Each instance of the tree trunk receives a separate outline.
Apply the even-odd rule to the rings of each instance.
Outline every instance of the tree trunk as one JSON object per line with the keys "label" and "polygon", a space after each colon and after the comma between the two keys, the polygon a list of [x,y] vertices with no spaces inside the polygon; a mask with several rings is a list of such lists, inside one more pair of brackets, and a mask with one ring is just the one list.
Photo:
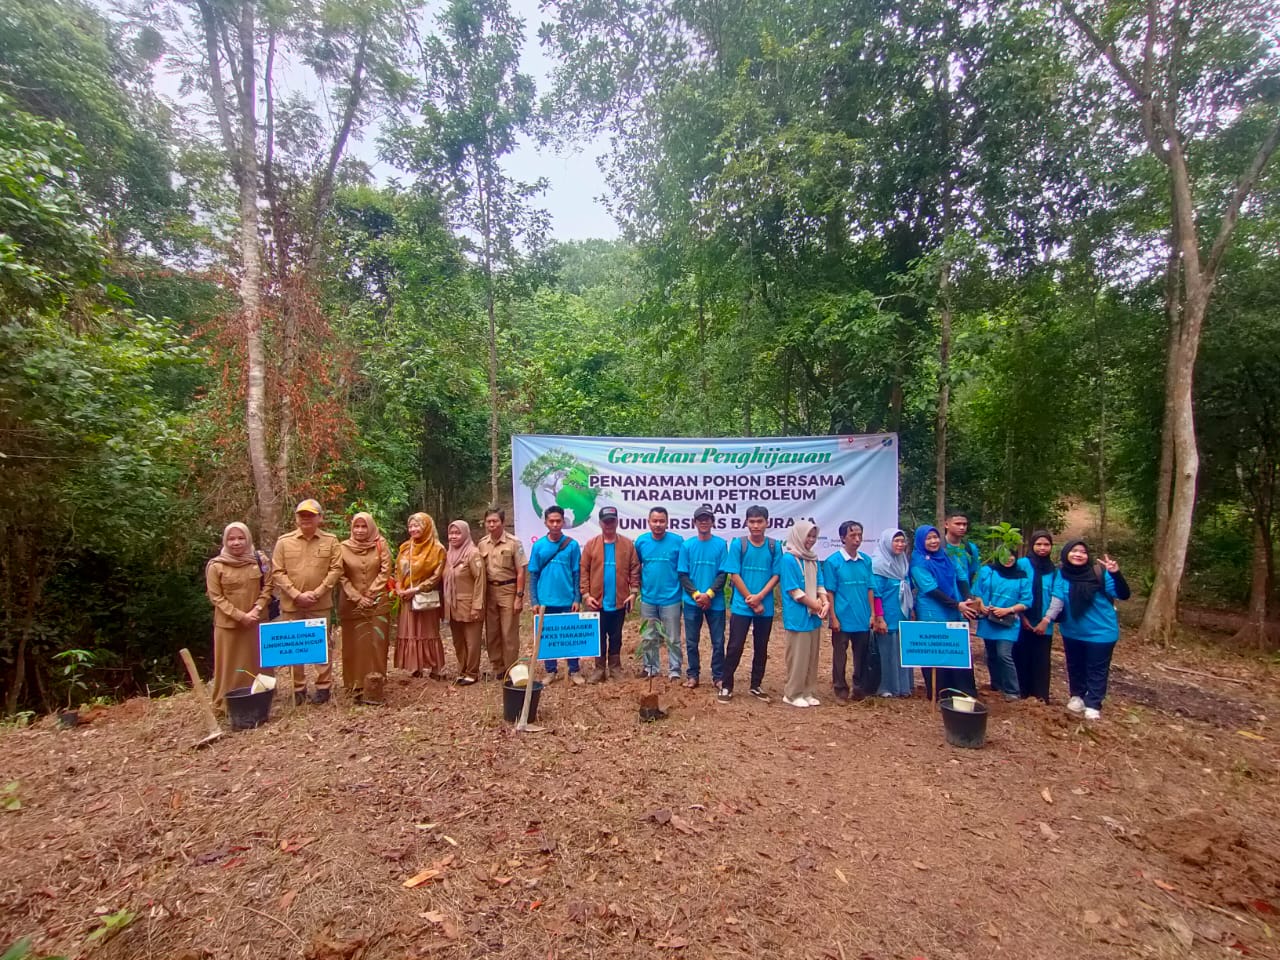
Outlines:
{"label": "tree trunk", "polygon": [[947,507],[946,485],[947,481],[947,439],[949,407],[949,375],[952,328],[952,315],[949,292],[950,278],[950,264],[944,260],[940,275],[941,309],[940,314],[941,338],[939,351],[938,404],[935,429],[935,508],[936,522],[940,528],[944,521]]}
{"label": "tree trunk", "polygon": [[1174,393],[1175,359],[1181,334],[1182,320],[1179,274],[1180,261],[1176,237],[1171,234],[1169,254],[1167,261],[1164,292],[1166,316],[1169,329],[1166,356],[1165,387],[1165,401],[1162,418],[1160,454],[1155,495],[1155,536],[1153,554],[1153,565],[1158,564],[1163,554],[1168,528],[1171,496],[1173,483],[1174,450],[1173,409],[1168,400]]}
{"label": "tree trunk", "polygon": [[1269,527],[1256,519],[1253,525],[1253,542],[1251,560],[1251,583],[1247,621],[1233,638],[1237,642],[1263,650],[1269,647],[1268,627],[1269,615],[1269,598],[1272,579],[1273,551]]}
{"label": "tree trunk", "polygon": [[1106,368],[1103,344],[1103,336],[1097,313],[1097,292],[1091,287],[1090,292],[1097,366],[1098,426],[1097,471],[1099,514],[1099,522],[1098,549],[1104,554],[1108,552],[1107,529],[1107,480],[1106,469],[1107,413]]}

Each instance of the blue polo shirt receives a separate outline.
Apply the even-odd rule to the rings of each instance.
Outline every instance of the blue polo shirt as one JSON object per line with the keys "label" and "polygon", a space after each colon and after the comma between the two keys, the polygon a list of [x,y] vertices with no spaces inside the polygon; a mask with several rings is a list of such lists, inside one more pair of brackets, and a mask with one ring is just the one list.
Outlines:
{"label": "blue polo shirt", "polygon": [[[782,545],[766,537],[766,541],[758,547],[752,544],[748,538],[738,538],[729,543],[723,569],[727,575],[738,574],[751,594],[758,593],[771,578],[781,574]],[[762,612],[758,615],[748,606],[739,592],[734,588],[729,612],[743,616],[759,616],[772,618],[774,614],[773,590],[762,598]]]}
{"label": "blue polo shirt", "polygon": [[872,589],[874,575],[870,558],[860,551],[855,558],[848,558],[844,550],[839,550],[824,561],[824,579],[828,590],[834,593],[833,600],[835,615],[839,622],[841,632],[864,632],[869,630],[872,612],[868,599],[868,591]]}
{"label": "blue polo shirt", "polygon": [[1104,569],[1102,579],[1102,588],[1095,594],[1091,605],[1080,618],[1073,617],[1070,608],[1070,582],[1060,575],[1055,584],[1053,595],[1063,600],[1064,608],[1058,619],[1059,628],[1063,637],[1074,640],[1101,643],[1113,643],[1119,640],[1118,619],[1114,605],[1115,599],[1127,599],[1127,590],[1124,598],[1119,597],[1115,578]]}
{"label": "blue polo shirt", "polygon": [[[678,573],[688,575],[696,590],[703,593],[711,588],[720,572],[726,556],[727,549],[725,541],[718,536],[712,535],[706,542],[696,537],[685,540],[681,547],[677,568]],[[724,611],[724,594],[719,592],[711,597],[710,609]],[[696,607],[695,603],[690,596],[682,591],[682,599],[687,606]]]}
{"label": "blue polo shirt", "polygon": [[901,585],[903,581],[876,574],[873,577],[873,588],[875,597],[881,600],[883,614],[887,630],[891,632],[899,629],[900,622],[906,618],[903,613],[901,603]]}
{"label": "blue polo shirt", "polygon": [[531,590],[531,603],[536,606],[569,607],[580,601],[580,547],[576,541],[562,534],[562,540],[567,538],[570,542],[561,549],[560,541],[551,541],[548,535],[535,542],[530,552],[528,568],[530,574],[537,577],[536,585]]}
{"label": "blue polo shirt", "polygon": [[[1032,580],[1027,576],[1013,579],[1002,576],[989,565],[984,565],[979,571],[973,591],[989,607],[1007,608],[1020,603],[1029,607],[1032,601]],[[1010,627],[1000,626],[984,616],[977,623],[977,634],[984,639],[1000,641],[1017,641],[1020,634],[1021,621],[1018,617]]]}
{"label": "blue polo shirt", "polygon": [[[805,587],[803,570],[799,558],[791,554],[784,554],[781,563],[781,581],[783,616],[783,625],[785,629],[798,632],[805,632],[819,629],[822,622],[819,617],[802,604],[791,597],[790,592],[797,589],[803,591]],[[821,588],[826,586],[823,571],[823,563],[817,562],[817,583]]]}
{"label": "blue polo shirt", "polygon": [[669,606],[680,602],[682,593],[677,572],[679,557],[683,540],[681,536],[668,531],[661,539],[654,538],[651,532],[646,532],[635,539],[635,547],[641,563],[641,600],[646,603],[662,606]]}

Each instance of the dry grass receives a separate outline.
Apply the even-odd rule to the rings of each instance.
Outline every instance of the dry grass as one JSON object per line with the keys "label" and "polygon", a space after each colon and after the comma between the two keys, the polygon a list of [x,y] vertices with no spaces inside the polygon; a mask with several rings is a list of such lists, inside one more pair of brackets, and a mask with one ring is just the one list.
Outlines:
{"label": "dry grass", "polygon": [[[393,674],[385,708],[360,708],[345,702],[291,712],[197,753],[189,748],[204,732],[189,697],[125,703],[76,731],[57,731],[50,722],[1,735],[0,775],[19,782],[20,811],[0,813],[0,944],[31,934],[43,952],[118,958],[703,957],[1050,958],[1277,956],[1274,906],[1280,906],[1279,776],[1274,671],[1256,662],[1207,665],[1252,679],[1228,693],[1254,710],[1245,731],[1170,716],[1188,688],[1160,676],[1154,659],[1206,669],[1205,660],[1133,647],[1120,653],[1136,684],[1151,682],[1156,709],[1109,701],[1106,722],[1088,730],[1054,707],[994,702],[984,751],[958,751],[945,746],[937,716],[924,700],[867,702],[801,711],[740,697],[717,706],[710,686],[692,692],[660,684],[671,719],[645,726],[636,717],[643,681],[549,688],[543,702],[544,733],[515,735],[502,720],[496,683],[461,689]],[[136,916],[120,933],[89,943],[105,916],[124,908]],[[440,878],[409,890],[402,881],[434,864]],[[783,643],[777,638],[767,686],[779,687]]]}

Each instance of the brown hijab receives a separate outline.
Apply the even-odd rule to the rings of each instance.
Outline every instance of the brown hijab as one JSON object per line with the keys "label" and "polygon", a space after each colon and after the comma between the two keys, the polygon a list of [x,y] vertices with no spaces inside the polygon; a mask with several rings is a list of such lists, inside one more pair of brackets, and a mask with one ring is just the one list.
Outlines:
{"label": "brown hijab", "polygon": [[462,520],[454,520],[449,525],[449,530],[458,529],[462,534],[462,543],[457,547],[449,546],[444,573],[444,597],[446,608],[451,609],[456,596],[456,569],[465,565],[474,557],[478,555],[478,551],[473,541],[469,524]]}
{"label": "brown hijab", "polygon": [[[240,522],[232,522],[225,527],[222,537],[222,544],[221,551],[214,559],[219,562],[234,566],[257,565],[258,562],[252,536],[247,526]],[[238,530],[244,533],[246,540],[246,548],[242,554],[233,554],[227,545],[227,537],[232,530]]]}
{"label": "brown hijab", "polygon": [[[351,536],[341,544],[355,554],[363,554],[377,548],[381,537],[380,531],[372,515],[366,512],[359,512],[352,517],[351,524]],[[365,520],[367,527],[367,533],[364,539],[357,538],[354,527],[356,520]]]}
{"label": "brown hijab", "polygon": [[427,513],[419,512],[410,516],[409,520],[418,519],[423,523],[423,533],[420,539],[410,539],[400,545],[397,561],[398,582],[401,587],[418,586],[439,577],[445,560],[445,550],[438,540],[433,519]]}

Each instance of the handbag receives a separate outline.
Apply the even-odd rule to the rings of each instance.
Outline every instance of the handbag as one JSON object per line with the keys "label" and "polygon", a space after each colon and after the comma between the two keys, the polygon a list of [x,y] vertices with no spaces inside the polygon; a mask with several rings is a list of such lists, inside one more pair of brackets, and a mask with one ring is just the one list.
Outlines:
{"label": "handbag", "polygon": [[1018,622],[1018,614],[1014,613],[1010,613],[1000,617],[995,616],[994,614],[988,613],[987,618],[990,622],[998,626],[1005,628],[1015,626]]}
{"label": "handbag", "polygon": [[[431,590],[414,594],[411,600],[411,610],[419,612],[439,609],[442,602],[439,589],[431,589]],[[409,587],[413,586],[411,579],[412,564],[410,559],[409,570]]]}
{"label": "handbag", "polygon": [[[261,551],[255,551],[260,574],[259,591],[265,586],[269,563]],[[272,621],[279,617],[281,610],[279,597],[273,593],[266,612],[268,621]]]}

